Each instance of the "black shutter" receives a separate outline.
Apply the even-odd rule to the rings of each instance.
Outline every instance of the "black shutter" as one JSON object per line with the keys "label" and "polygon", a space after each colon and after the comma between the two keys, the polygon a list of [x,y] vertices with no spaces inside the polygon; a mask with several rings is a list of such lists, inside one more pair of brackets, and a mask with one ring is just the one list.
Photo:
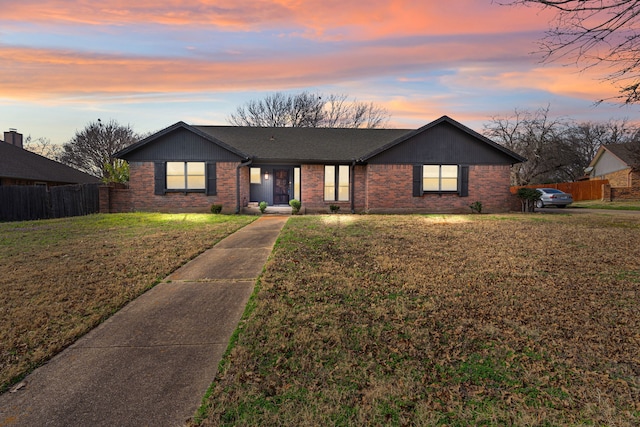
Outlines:
{"label": "black shutter", "polygon": [[216,163],[206,163],[206,181],[207,179],[206,188],[206,195],[217,195],[217,188]]}
{"label": "black shutter", "polygon": [[163,162],[158,162],[154,164],[154,180],[155,186],[154,195],[164,195],[166,186],[165,184],[166,180],[166,164]]}
{"label": "black shutter", "polygon": [[422,165],[413,165],[413,197],[422,197],[423,193],[422,189],[423,169]]}
{"label": "black shutter", "polygon": [[460,169],[460,196],[463,197],[468,197],[469,166],[461,166]]}

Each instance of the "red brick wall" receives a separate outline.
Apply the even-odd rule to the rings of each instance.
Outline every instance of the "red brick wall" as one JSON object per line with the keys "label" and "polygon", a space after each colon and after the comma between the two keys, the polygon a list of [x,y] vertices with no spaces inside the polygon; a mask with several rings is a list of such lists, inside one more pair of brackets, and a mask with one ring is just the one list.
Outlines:
{"label": "red brick wall", "polygon": [[110,192],[110,208],[112,212],[149,211],[172,212],[209,212],[211,204],[223,204],[223,213],[234,213],[236,208],[236,170],[238,163],[232,162],[217,162],[217,196],[207,196],[202,193],[170,193],[159,195],[154,195],[154,164],[150,162],[130,162],[130,182],[128,190],[115,190]]}
{"label": "red brick wall", "polygon": [[[477,201],[482,203],[484,212],[504,212],[512,209],[513,201],[509,189],[509,175],[510,169],[508,165],[490,166],[469,166],[469,197],[460,197],[456,194],[426,194],[420,197],[412,197],[413,165],[360,165],[355,167],[351,178],[355,184],[355,212],[380,212],[389,213],[418,212],[471,213],[469,205]],[[130,167],[130,187],[126,190],[111,189],[109,205],[110,212],[151,211],[174,212],[208,212],[211,204],[222,204],[224,213],[234,213],[236,206],[236,170],[238,162],[217,163],[217,196],[207,196],[201,193],[168,193],[164,195],[154,195],[154,163],[131,162]],[[307,165],[301,165],[301,197],[304,210],[309,213],[329,213],[329,205],[339,205],[341,212],[351,212],[351,202],[324,201],[324,165]],[[249,199],[249,167],[242,167],[240,171],[240,205],[245,206]]]}
{"label": "red brick wall", "polygon": [[473,165],[469,167],[469,197],[461,197],[456,194],[431,194],[427,193],[420,197],[413,197],[413,165],[383,165],[373,164],[368,166],[366,186],[368,190],[365,210],[372,213],[379,212],[424,212],[447,213],[471,213],[469,205],[477,201],[481,202],[483,206],[483,212],[503,212],[511,210],[512,203],[509,188],[509,179],[510,169],[509,165]]}
{"label": "red brick wall", "polygon": [[[483,204],[483,212],[504,212],[513,210],[514,202],[509,190],[509,179],[510,169],[509,165],[478,165],[469,167],[469,197],[461,197],[456,194],[425,194],[420,197],[413,197],[413,165],[375,165],[356,166],[352,178],[355,182],[355,212],[387,213],[420,212],[471,213],[470,205],[478,200]],[[324,201],[324,165],[303,165],[301,170],[302,174],[302,203],[307,212],[329,212],[329,206],[333,204],[341,207],[340,212],[350,212],[351,202]]]}
{"label": "red brick wall", "polygon": [[[340,213],[349,213],[351,210],[351,200],[347,201],[324,201],[324,165],[301,165],[301,197],[302,205],[307,213],[326,213],[330,212],[330,205],[335,205],[340,206]],[[364,210],[365,206],[366,184],[366,166],[359,165],[354,167],[352,175],[350,178],[355,184],[355,208],[356,212],[360,212]]]}

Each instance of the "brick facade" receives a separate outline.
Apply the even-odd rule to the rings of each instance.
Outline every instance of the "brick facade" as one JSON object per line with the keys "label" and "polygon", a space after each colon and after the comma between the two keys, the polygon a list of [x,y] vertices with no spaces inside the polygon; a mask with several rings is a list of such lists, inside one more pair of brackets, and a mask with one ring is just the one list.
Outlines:
{"label": "brick facade", "polygon": [[[510,169],[509,165],[470,165],[469,170],[469,197],[461,197],[457,194],[425,194],[419,197],[413,197],[412,177],[413,165],[386,165],[372,164],[353,166],[351,178],[355,184],[354,208],[356,213],[469,213],[471,204],[477,201],[482,202],[483,212],[505,212],[513,209],[514,202],[508,186]],[[217,196],[207,196],[202,193],[169,193],[162,195],[154,195],[154,163],[131,162],[130,167],[130,187],[126,189],[108,187],[108,200],[104,200],[101,192],[101,212],[159,211],[164,212],[208,212],[212,204],[223,204],[223,213],[234,213],[236,208],[236,174],[238,163],[228,162],[217,163]],[[328,213],[330,205],[340,205],[340,212],[351,212],[352,201],[324,201],[324,165],[306,164],[301,166],[301,196],[304,213]],[[245,207],[250,199],[250,167],[240,167],[240,206]]]}
{"label": "brick facade", "polygon": [[606,201],[627,200],[640,200],[640,170],[626,169],[614,172],[605,176],[605,178],[609,180],[609,184],[603,187],[602,200]]}
{"label": "brick facade", "polygon": [[607,179],[612,187],[630,187],[632,184],[632,173],[630,169],[625,169],[618,171],[605,175],[603,179]]}
{"label": "brick facade", "polygon": [[[461,197],[456,194],[425,194],[420,197],[412,197],[412,165],[373,165],[355,166],[352,178],[355,183],[355,211],[374,213],[432,212],[453,213],[470,213],[469,205],[477,201],[482,202],[484,212],[503,212],[512,210],[513,199],[509,192],[509,165],[483,165],[469,166],[469,197]],[[351,202],[324,201],[324,165],[303,165],[301,169],[302,177],[302,203],[307,212],[329,212],[329,205],[339,205],[342,212],[350,212]]]}
{"label": "brick facade", "polygon": [[[222,204],[224,213],[234,213],[236,209],[236,197],[237,193],[236,174],[238,163],[232,162],[218,162],[216,171],[217,179],[217,195],[209,196],[199,192],[188,193],[180,192],[172,192],[161,195],[154,195],[154,164],[150,162],[130,162],[130,183],[128,189],[119,189],[111,188],[109,192],[109,212],[155,211],[162,212],[209,212],[212,204]],[[248,200],[248,170],[244,175],[241,170],[241,177],[247,184],[241,187],[241,196]],[[106,202],[101,199],[101,212],[103,206]]]}
{"label": "brick facade", "polygon": [[503,212],[511,210],[512,202],[509,190],[509,179],[510,169],[509,165],[470,165],[469,170],[469,197],[461,197],[457,194],[434,194],[426,193],[419,197],[412,197],[413,189],[413,165],[368,165],[366,181],[366,200],[365,211],[370,213],[383,212],[399,212],[470,213],[469,205],[477,201],[481,202],[483,206],[483,212]]}

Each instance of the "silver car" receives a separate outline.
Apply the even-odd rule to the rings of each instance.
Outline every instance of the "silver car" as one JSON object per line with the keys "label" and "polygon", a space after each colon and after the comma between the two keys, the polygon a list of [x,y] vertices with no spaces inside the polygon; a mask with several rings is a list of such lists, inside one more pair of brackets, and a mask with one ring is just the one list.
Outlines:
{"label": "silver car", "polygon": [[564,192],[557,189],[549,188],[537,188],[536,190],[541,193],[541,198],[536,203],[536,207],[541,208],[552,205],[559,208],[563,208],[573,202],[572,195]]}

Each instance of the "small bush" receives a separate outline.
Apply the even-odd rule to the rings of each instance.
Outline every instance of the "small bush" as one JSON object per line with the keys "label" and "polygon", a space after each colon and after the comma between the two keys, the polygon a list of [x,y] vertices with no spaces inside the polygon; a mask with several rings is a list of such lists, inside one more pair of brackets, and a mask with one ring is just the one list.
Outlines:
{"label": "small bush", "polygon": [[478,214],[482,213],[482,204],[480,201],[476,201],[470,205],[469,206],[472,212],[473,213],[477,212]]}
{"label": "small bush", "polygon": [[289,204],[292,208],[292,214],[297,214],[299,211],[301,207],[301,203],[300,201],[296,199],[293,199],[289,201]]}
{"label": "small bush", "polygon": [[212,214],[220,214],[222,210],[223,206],[218,204],[212,204],[210,209]]}
{"label": "small bush", "polygon": [[265,201],[261,201],[259,204],[259,208],[261,213],[264,213],[268,206],[268,203]]}
{"label": "small bush", "polygon": [[521,188],[516,193],[517,197],[521,199],[522,212],[535,212],[535,207],[536,201],[541,198],[540,192],[535,189],[531,188]]}
{"label": "small bush", "polygon": [[340,206],[331,204],[329,208],[330,208],[331,213],[336,213],[340,210]]}

